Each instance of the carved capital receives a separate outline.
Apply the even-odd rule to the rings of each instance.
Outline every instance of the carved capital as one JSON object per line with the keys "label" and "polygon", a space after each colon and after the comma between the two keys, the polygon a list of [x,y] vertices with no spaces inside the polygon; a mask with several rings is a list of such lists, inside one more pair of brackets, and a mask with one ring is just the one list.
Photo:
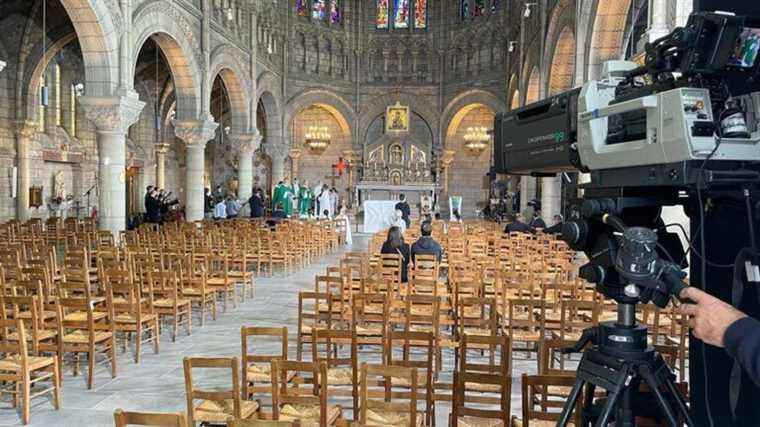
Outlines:
{"label": "carved capital", "polygon": [[170,147],[170,145],[165,143],[155,144],[155,150],[157,155],[165,155],[168,151]]}
{"label": "carved capital", "polygon": [[278,162],[282,162],[290,155],[291,151],[291,146],[284,144],[265,144],[264,149],[267,155],[274,161]]}
{"label": "carved capital", "polygon": [[301,158],[302,154],[302,152],[300,149],[296,148],[290,150],[290,154],[289,154],[292,160],[297,161]]}
{"label": "carved capital", "polygon": [[215,131],[218,126],[219,125],[208,118],[204,120],[187,120],[175,122],[175,135],[180,139],[185,142],[188,147],[195,146],[203,146],[204,148],[207,142],[215,137]]}
{"label": "carved capital", "polygon": [[453,161],[454,160],[455,152],[454,150],[444,150],[443,152],[442,159],[442,163],[444,167],[448,167]]}
{"label": "carved capital", "polygon": [[360,157],[358,152],[354,150],[342,150],[342,155],[345,161],[352,165],[356,163]]}
{"label": "carved capital", "polygon": [[140,100],[135,92],[129,92],[124,95],[105,97],[83,96],[78,97],[77,99],[84,110],[87,119],[93,123],[99,132],[126,133],[129,127],[137,121],[145,103]]}
{"label": "carved capital", "polygon": [[19,138],[26,138],[26,139],[34,137],[38,131],[37,123],[33,121],[29,120],[22,121],[18,121],[16,129],[16,133]]}
{"label": "carved capital", "polygon": [[253,153],[259,146],[261,139],[260,134],[256,130],[256,133],[234,133],[227,136],[227,139],[230,143],[233,149],[238,152],[246,152]]}

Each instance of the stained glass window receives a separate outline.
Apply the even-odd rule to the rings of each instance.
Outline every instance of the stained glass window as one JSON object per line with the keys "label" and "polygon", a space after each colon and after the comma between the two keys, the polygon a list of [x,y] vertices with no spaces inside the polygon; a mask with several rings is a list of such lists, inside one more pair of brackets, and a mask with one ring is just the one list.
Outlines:
{"label": "stained glass window", "polygon": [[342,17],[341,15],[340,0],[331,0],[330,5],[330,22],[333,24],[340,24]]}
{"label": "stained glass window", "polygon": [[491,13],[495,13],[500,7],[502,0],[460,0],[460,17],[462,21],[483,16],[485,16]]}
{"label": "stained glass window", "polygon": [[327,14],[327,9],[326,0],[312,0],[312,20],[324,20]]}
{"label": "stained glass window", "polygon": [[415,4],[414,23],[414,27],[418,29],[423,29],[427,28],[427,0],[416,0]]}
{"label": "stained glass window", "polygon": [[460,16],[462,20],[464,20],[470,17],[470,0],[461,0],[460,12]]}
{"label": "stained glass window", "polygon": [[486,0],[474,0],[474,2],[473,6],[471,10],[471,15],[474,17],[482,16],[485,14],[486,10]]}
{"label": "stained glass window", "polygon": [[389,0],[377,0],[376,27],[379,29],[385,29],[389,28]]}
{"label": "stained glass window", "polygon": [[296,11],[299,16],[303,16],[306,17],[309,15],[308,6],[308,1],[310,0],[296,0]]}
{"label": "stained glass window", "polygon": [[394,0],[394,23],[393,21],[394,28],[398,28],[403,29],[409,27],[409,0]]}

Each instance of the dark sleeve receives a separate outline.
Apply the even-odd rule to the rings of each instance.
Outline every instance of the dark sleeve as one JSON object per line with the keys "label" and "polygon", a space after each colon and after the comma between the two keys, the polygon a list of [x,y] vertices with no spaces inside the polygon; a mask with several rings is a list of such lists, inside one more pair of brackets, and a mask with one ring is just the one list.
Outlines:
{"label": "dark sleeve", "polygon": [[752,317],[746,317],[735,322],[729,326],[724,335],[724,345],[726,352],[737,360],[742,367],[744,372],[749,375],[754,384],[760,385],[760,322]]}

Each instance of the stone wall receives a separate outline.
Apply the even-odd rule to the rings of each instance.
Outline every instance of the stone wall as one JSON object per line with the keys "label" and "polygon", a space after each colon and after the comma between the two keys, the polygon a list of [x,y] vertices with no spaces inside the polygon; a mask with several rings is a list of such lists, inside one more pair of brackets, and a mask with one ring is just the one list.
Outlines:
{"label": "stone wall", "polygon": [[456,153],[449,172],[449,194],[453,196],[463,196],[463,208],[461,214],[465,217],[473,216],[478,203],[484,202],[488,196],[488,191],[483,185],[485,175],[489,169],[491,152],[490,148],[485,150],[479,155],[473,155],[466,152],[463,138],[467,128],[475,126],[482,126],[490,129],[493,125],[494,113],[486,107],[476,107],[467,113],[462,119],[452,138],[447,139],[447,149],[454,150]]}

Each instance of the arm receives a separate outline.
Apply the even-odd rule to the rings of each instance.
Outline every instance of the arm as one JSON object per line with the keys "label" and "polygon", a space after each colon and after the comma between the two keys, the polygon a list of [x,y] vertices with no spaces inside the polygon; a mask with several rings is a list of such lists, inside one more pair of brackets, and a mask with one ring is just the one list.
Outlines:
{"label": "arm", "polygon": [[737,360],[744,370],[755,384],[760,384],[760,322],[753,318],[749,317],[744,317],[731,324],[726,330],[723,340],[726,352]]}

